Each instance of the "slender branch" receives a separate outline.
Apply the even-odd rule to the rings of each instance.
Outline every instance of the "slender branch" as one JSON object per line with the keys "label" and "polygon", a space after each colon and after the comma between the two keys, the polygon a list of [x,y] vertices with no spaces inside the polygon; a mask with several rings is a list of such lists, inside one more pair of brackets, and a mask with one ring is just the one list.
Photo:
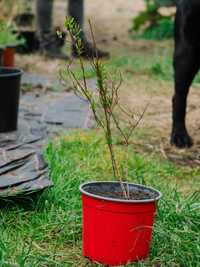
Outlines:
{"label": "slender branch", "polygon": [[142,113],[134,126],[130,129],[130,132],[128,138],[129,140],[131,136],[132,136],[133,132],[139,124],[143,118],[145,113],[146,113],[146,111],[149,105],[149,104],[148,102],[144,109]]}
{"label": "slender branch", "polygon": [[[122,83],[122,77],[119,71],[119,82],[111,78],[98,56],[98,52],[91,22],[89,22],[90,31],[95,52],[90,62],[91,65],[96,75],[97,81],[97,94],[93,93],[88,87],[84,63],[81,54],[82,49],[81,40],[78,35],[80,30],[73,20],[66,23],[66,27],[74,44],[76,47],[79,58],[79,63],[81,70],[82,78],[82,82],[78,80],[74,72],[71,68],[71,61],[68,66],[67,70],[73,84],[75,93],[88,101],[95,120],[104,132],[105,137],[110,156],[113,175],[119,182],[121,186],[122,192],[125,198],[130,198],[129,184],[122,181],[128,177],[128,163],[129,151],[128,151],[130,140],[134,130],[141,121],[148,106],[147,106],[134,124],[134,113],[121,106],[119,102],[119,90]],[[114,136],[113,127],[116,128],[125,144],[126,150],[126,154],[125,171],[119,167],[114,144]],[[128,133],[122,126],[117,116],[117,110],[127,117],[126,123],[128,128]]]}
{"label": "slender branch", "polygon": [[[89,24],[90,31],[92,39],[92,41],[96,55],[96,56],[97,62],[99,58],[98,55],[97,47],[96,42],[94,35],[93,28],[90,20],[88,20]],[[94,57],[93,58],[94,60]]]}

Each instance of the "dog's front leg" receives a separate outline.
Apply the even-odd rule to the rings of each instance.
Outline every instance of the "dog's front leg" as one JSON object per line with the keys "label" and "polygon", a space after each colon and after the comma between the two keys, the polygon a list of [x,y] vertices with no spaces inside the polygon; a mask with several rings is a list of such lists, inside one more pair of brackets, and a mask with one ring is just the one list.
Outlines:
{"label": "dog's front leg", "polygon": [[192,145],[192,140],[187,131],[185,123],[186,113],[187,100],[187,96],[189,91],[189,88],[199,68],[199,60],[198,55],[195,48],[190,46],[186,46],[182,45],[183,46],[176,47],[174,55],[174,60],[175,82],[175,92],[173,98],[173,115],[172,119],[173,121],[172,126],[171,143],[180,148],[191,147]]}

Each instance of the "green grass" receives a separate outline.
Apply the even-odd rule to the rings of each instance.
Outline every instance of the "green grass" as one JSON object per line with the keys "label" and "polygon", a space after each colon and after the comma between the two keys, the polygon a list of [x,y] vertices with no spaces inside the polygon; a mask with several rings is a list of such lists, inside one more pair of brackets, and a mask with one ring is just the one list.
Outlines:
{"label": "green grass", "polygon": [[[7,267],[15,266],[56,267],[98,266],[90,263],[81,256],[81,201],[78,187],[83,181],[112,179],[111,169],[106,148],[101,136],[96,130],[87,132],[72,132],[55,142],[48,145],[45,154],[49,164],[51,176],[55,184],[53,188],[45,192],[35,200],[26,200],[26,204],[5,203],[0,212],[0,266]],[[154,235],[150,258],[144,262],[128,266],[146,267],[159,266],[168,267],[200,267],[200,196],[199,192],[200,184],[200,170],[178,167],[167,161],[162,161],[152,155],[144,156],[136,154],[130,148],[129,175],[129,180],[135,182],[142,182],[160,189],[164,195],[159,203],[158,212],[154,230]],[[194,184],[196,189],[188,188],[189,194],[183,193],[189,181]],[[119,146],[117,152],[123,164],[123,148]]]}
{"label": "green grass", "polygon": [[[149,55],[137,53],[135,55],[134,52],[131,56],[126,54],[111,58],[105,63],[108,68],[108,73],[114,73],[118,70],[122,71],[123,77],[131,78],[133,74],[145,75],[150,76],[154,79],[159,79],[172,80],[173,74],[171,54],[169,56],[170,51],[167,50],[167,55],[164,53],[159,54],[156,50],[151,56]],[[95,73],[93,69],[88,62],[87,64],[86,62],[85,75],[87,79],[95,78]],[[75,74],[78,79],[82,79],[82,73],[79,67],[75,65],[74,70],[75,70]]]}
{"label": "green grass", "polygon": [[[122,74],[124,79],[132,79],[133,75],[142,75],[147,76],[152,79],[157,80],[173,81],[174,74],[172,61],[173,55],[173,48],[170,42],[154,42],[153,49],[151,42],[145,41],[146,49],[141,48],[139,51],[133,49],[125,53],[124,51],[118,52],[117,55],[112,56],[109,60],[105,61],[107,68],[109,73],[115,73],[118,69]],[[85,75],[87,79],[95,78],[95,73],[93,69],[87,61],[85,64]],[[74,68],[75,74],[78,79],[82,79],[82,73],[80,67],[75,63]],[[194,83],[200,83],[200,74],[198,74],[195,79]],[[69,79],[66,77],[67,81]]]}
{"label": "green grass", "polygon": [[147,27],[138,33],[138,32],[131,31],[131,37],[134,38],[150,40],[159,40],[172,39],[174,34],[174,22],[172,18],[163,18],[157,23],[159,24],[153,27]]}

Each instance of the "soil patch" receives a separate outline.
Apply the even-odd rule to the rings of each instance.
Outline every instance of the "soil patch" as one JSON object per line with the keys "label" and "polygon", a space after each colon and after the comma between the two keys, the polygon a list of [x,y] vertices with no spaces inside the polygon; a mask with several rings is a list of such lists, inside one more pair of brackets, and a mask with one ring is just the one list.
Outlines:
{"label": "soil patch", "polygon": [[84,190],[89,193],[95,195],[100,196],[106,198],[118,199],[125,200],[150,200],[158,198],[159,196],[158,192],[157,192],[152,189],[145,187],[137,185],[129,184],[124,183],[124,189],[125,187],[128,193],[129,191],[129,195],[128,199],[123,193],[123,190],[121,185],[118,183],[111,183],[113,182],[107,183],[103,182],[101,183],[92,183],[83,187]]}

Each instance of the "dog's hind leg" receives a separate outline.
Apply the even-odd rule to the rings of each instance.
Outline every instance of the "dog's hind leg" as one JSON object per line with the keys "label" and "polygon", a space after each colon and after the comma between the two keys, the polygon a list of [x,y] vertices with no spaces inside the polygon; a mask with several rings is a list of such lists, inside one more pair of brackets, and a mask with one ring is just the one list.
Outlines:
{"label": "dog's hind leg", "polygon": [[199,69],[199,54],[196,47],[188,46],[185,44],[176,47],[174,55],[174,60],[175,82],[175,92],[173,98],[173,119],[171,139],[171,143],[180,148],[191,147],[193,143],[192,144],[192,140],[187,131],[185,123],[186,111],[187,101],[187,97],[189,90],[189,88],[195,76]]}

